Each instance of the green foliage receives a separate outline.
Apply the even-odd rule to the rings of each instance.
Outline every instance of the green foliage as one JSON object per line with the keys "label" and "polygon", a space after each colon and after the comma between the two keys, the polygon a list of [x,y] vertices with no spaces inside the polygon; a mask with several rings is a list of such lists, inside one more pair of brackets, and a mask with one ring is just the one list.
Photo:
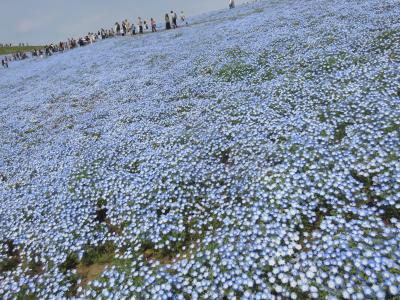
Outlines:
{"label": "green foliage", "polygon": [[96,204],[98,208],[104,208],[107,204],[107,200],[103,198],[99,198]]}
{"label": "green foliage", "polygon": [[68,254],[66,259],[64,263],[60,265],[59,269],[60,269],[61,272],[66,273],[67,271],[75,269],[79,263],[79,260],[77,254],[73,252],[72,252]]}
{"label": "green foliage", "polygon": [[43,273],[43,267],[44,267],[42,263],[41,262],[37,262],[33,260],[32,260],[28,263],[29,273],[32,276],[37,275]]}
{"label": "green foliage", "polygon": [[98,223],[103,223],[107,221],[107,215],[108,209],[106,208],[96,209],[96,214],[95,221],[100,222]]}
{"label": "green foliage", "polygon": [[350,211],[345,213],[344,214],[343,216],[346,221],[346,222],[350,222],[350,221],[358,219],[357,215]]}
{"label": "green foliage", "polygon": [[105,244],[97,246],[86,246],[81,262],[85,265],[87,266],[92,265],[96,263],[106,263],[111,262],[114,256],[116,248],[115,244],[111,241],[107,241]]}
{"label": "green foliage", "polygon": [[140,173],[140,161],[134,161],[130,162],[130,163],[126,165],[126,169],[127,169],[129,173],[136,174]]}
{"label": "green foliage", "polygon": [[356,249],[358,245],[358,243],[352,240],[348,242],[348,246],[352,249]]}
{"label": "green foliage", "polygon": [[13,270],[16,269],[21,262],[19,250],[18,249],[12,240],[7,240],[3,242],[3,243],[6,249],[2,254],[6,255],[7,257],[2,261],[0,261],[0,273],[4,272],[8,272]]}
{"label": "green foliage", "polygon": [[18,250],[15,245],[13,241],[14,240],[7,240],[3,242],[3,243],[7,250],[2,253],[6,255],[8,256],[11,256],[18,255]]}
{"label": "green foliage", "polygon": [[290,147],[289,151],[290,153],[295,154],[299,149],[299,145],[295,144],[294,144]]}
{"label": "green foliage", "polygon": [[[305,292],[302,291],[300,287],[295,287],[297,288],[292,289],[294,293],[295,293],[297,297],[296,299],[299,300],[309,300],[310,298],[310,297],[309,293]],[[320,299],[324,299],[326,298],[320,297],[318,298]]]}
{"label": "green foliage", "polygon": [[263,50],[259,55],[257,59],[257,65],[263,68],[267,68],[270,67],[270,63],[269,58],[272,54],[267,50]]}
{"label": "green foliage", "polygon": [[342,124],[338,124],[338,125],[335,129],[334,135],[334,139],[335,143],[339,143],[345,138],[346,134],[346,127],[349,125],[346,123],[340,123]]}
{"label": "green foliage", "polygon": [[400,39],[400,30],[396,29],[390,29],[392,30],[388,30],[384,31],[377,36],[373,42],[373,49],[379,52],[383,52],[388,50],[395,49],[398,45],[398,43]]}
{"label": "green foliage", "polygon": [[327,71],[331,71],[332,70],[336,67],[337,63],[337,59],[334,57],[328,57],[326,60],[323,68]]}
{"label": "green foliage", "polygon": [[144,252],[147,250],[152,249],[154,249],[155,245],[151,240],[145,239],[143,241],[142,239],[141,251]]}
{"label": "green foliage", "polygon": [[232,59],[237,59],[242,58],[248,55],[248,54],[239,47],[232,47],[234,48],[229,48],[226,53],[227,57],[231,58]]}
{"label": "green foliage", "polygon": [[71,298],[76,296],[77,294],[77,290],[79,286],[78,283],[79,278],[80,280],[80,276],[76,274],[70,274],[68,278],[67,277],[67,281],[70,286],[65,295],[67,298]]}
{"label": "green foliage", "polygon": [[[400,55],[398,54],[394,51],[389,54],[389,59],[393,61],[394,62],[399,63],[400,61]],[[398,96],[400,96],[399,92],[397,95]]]}
{"label": "green foliage", "polygon": [[[400,126],[396,125],[398,124],[393,124],[391,125],[390,125],[384,129],[384,132],[387,134],[389,134],[393,132],[400,132]],[[399,94],[400,90],[400,88],[398,91]]]}
{"label": "green foliage", "polygon": [[217,73],[217,78],[223,81],[230,82],[234,82],[242,80],[249,77],[256,72],[256,69],[252,66],[248,64],[241,62],[237,61],[233,61],[233,62],[225,64],[225,65],[221,67],[219,71]]}
{"label": "green foliage", "polygon": [[335,36],[331,35],[327,38],[327,43],[328,45],[332,45],[336,40]]}
{"label": "green foliage", "polygon": [[228,164],[230,162],[231,156],[231,150],[232,149],[228,148],[223,150],[219,153],[218,152],[218,157],[221,163],[226,164]]}
{"label": "green foliage", "polygon": [[218,249],[218,243],[216,242],[210,242],[207,246],[207,250],[213,251],[217,249]]}
{"label": "green foliage", "polygon": [[318,118],[321,123],[325,123],[327,120],[327,118],[325,114],[324,113],[320,113],[318,116]]}
{"label": "green foliage", "polygon": [[20,290],[17,295],[16,295],[14,299],[19,300],[37,300],[38,298],[38,297],[34,295],[29,293],[28,286],[24,285],[25,286],[22,286]]}
{"label": "green foliage", "polygon": [[389,271],[390,273],[400,275],[400,269],[396,268],[393,268],[389,269]]}
{"label": "green foliage", "polygon": [[358,174],[356,171],[352,170],[351,169],[350,173],[352,177],[363,185],[363,190],[367,196],[367,201],[358,203],[359,204],[368,204],[369,206],[374,205],[375,201],[377,197],[374,194],[372,190],[374,176],[377,174],[369,174],[368,177],[363,176]]}
{"label": "green foliage", "polygon": [[357,181],[363,184],[366,188],[370,188],[372,186],[373,182],[373,178],[372,176],[368,177],[363,176],[358,174],[356,171],[352,170],[351,169],[350,173],[353,178]]}
{"label": "green foliage", "polygon": [[272,70],[267,70],[262,74],[261,79],[264,81],[270,81],[274,79],[275,77],[274,72],[273,74]]}
{"label": "green foliage", "polygon": [[392,205],[387,205],[382,208],[384,212],[382,216],[382,219],[388,223],[390,223],[390,220],[393,218],[400,220],[400,209],[399,209]]}
{"label": "green foliage", "polygon": [[177,109],[177,113],[182,114],[186,113],[191,111],[193,107],[192,105],[182,105],[184,106],[179,106]]}
{"label": "green foliage", "polygon": [[8,272],[13,270],[17,268],[20,263],[20,258],[17,256],[13,256],[11,257],[6,259],[0,262],[0,273],[4,272]]}
{"label": "green foliage", "polygon": [[134,276],[136,277],[132,277],[133,282],[135,286],[143,286],[144,282],[145,282],[144,277],[140,276]]}

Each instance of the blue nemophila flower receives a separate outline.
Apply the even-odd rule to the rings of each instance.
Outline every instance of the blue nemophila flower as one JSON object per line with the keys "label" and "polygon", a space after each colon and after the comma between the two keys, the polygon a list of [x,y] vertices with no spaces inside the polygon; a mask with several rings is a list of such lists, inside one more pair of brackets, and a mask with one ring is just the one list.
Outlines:
{"label": "blue nemophila flower", "polygon": [[[197,17],[193,26],[181,28],[178,33],[166,32],[140,39],[122,38],[109,40],[44,60],[18,62],[0,81],[0,110],[2,146],[0,153],[0,213],[8,217],[0,225],[0,263],[9,261],[9,239],[18,251],[21,263],[0,275],[0,298],[11,299],[25,291],[41,298],[61,298],[76,293],[77,298],[205,298],[216,299],[239,294],[248,299],[299,298],[305,293],[314,298],[382,298],[399,295],[399,223],[398,219],[400,175],[398,171],[399,126],[398,71],[396,52],[398,8],[392,0],[345,1],[335,0],[322,5],[315,1],[292,3],[256,3],[243,6],[234,11],[220,11]],[[75,282],[83,270],[64,270],[67,260],[83,262],[91,252],[105,270],[88,284],[82,279]],[[125,56],[127,48],[137,50],[134,56]],[[97,256],[107,244],[112,251]]]}

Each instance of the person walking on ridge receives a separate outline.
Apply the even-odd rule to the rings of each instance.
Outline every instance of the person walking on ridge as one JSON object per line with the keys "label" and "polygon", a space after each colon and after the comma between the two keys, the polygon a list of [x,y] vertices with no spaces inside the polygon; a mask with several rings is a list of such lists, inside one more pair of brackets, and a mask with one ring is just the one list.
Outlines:
{"label": "person walking on ridge", "polygon": [[138,17],[138,21],[139,33],[142,34],[143,34],[143,23],[141,17]]}
{"label": "person walking on ridge", "polygon": [[130,35],[131,27],[131,25],[127,19],[125,19],[126,34],[126,35]]}
{"label": "person walking on ridge", "polygon": [[121,28],[118,22],[116,22],[115,25],[115,29],[116,35],[120,35],[120,32]]}
{"label": "person walking on ridge", "polygon": [[185,23],[186,18],[184,13],[185,12],[181,11],[180,16],[181,22],[186,24],[187,26],[188,24],[188,22]]}
{"label": "person walking on ridge", "polygon": [[165,16],[166,28],[166,30],[170,30],[171,28],[171,23],[170,18],[168,12]]}
{"label": "person walking on ridge", "polygon": [[175,12],[171,11],[172,26],[175,30],[178,26],[177,25],[177,14]]}
{"label": "person walking on ridge", "polygon": [[122,21],[122,26],[121,35],[124,36],[126,35],[126,26],[125,21]]}
{"label": "person walking on ridge", "polygon": [[155,19],[151,18],[150,24],[151,23],[152,32],[157,32],[156,26],[156,22]]}
{"label": "person walking on ridge", "polygon": [[2,65],[4,68],[8,68],[8,64],[6,60],[4,59],[2,59]]}
{"label": "person walking on ridge", "polygon": [[136,35],[136,27],[133,21],[132,26],[132,35]]}

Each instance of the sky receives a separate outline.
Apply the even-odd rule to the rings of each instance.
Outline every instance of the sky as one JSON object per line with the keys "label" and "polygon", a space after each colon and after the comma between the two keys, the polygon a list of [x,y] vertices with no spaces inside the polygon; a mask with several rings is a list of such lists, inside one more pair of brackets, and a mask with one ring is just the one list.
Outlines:
{"label": "sky", "polygon": [[[228,7],[228,0],[0,0],[0,43],[10,43],[14,44],[25,43],[32,45],[40,45],[65,40],[70,37],[78,37],[90,32],[94,32],[101,28],[111,28],[116,21],[120,22],[126,18],[131,22],[136,21],[138,16],[147,19],[154,16],[157,21],[162,21],[165,14],[171,10],[182,11],[188,16]],[[238,4],[245,1],[236,1]]]}

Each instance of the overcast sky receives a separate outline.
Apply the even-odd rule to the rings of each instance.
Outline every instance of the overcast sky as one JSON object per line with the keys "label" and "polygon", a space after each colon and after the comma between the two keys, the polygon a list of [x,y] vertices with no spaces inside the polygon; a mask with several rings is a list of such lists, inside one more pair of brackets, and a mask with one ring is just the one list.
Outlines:
{"label": "overcast sky", "polygon": [[[33,45],[43,44],[67,39],[69,37],[78,37],[88,32],[96,31],[100,28],[110,28],[116,21],[120,21],[126,18],[131,22],[136,20],[139,15],[145,18],[155,17],[157,21],[162,21],[163,14],[172,9],[178,11],[184,10],[185,14],[189,16],[213,10],[227,7],[228,0],[0,0],[0,43],[10,43],[17,44],[21,42]],[[235,1],[239,3],[245,1]]]}

